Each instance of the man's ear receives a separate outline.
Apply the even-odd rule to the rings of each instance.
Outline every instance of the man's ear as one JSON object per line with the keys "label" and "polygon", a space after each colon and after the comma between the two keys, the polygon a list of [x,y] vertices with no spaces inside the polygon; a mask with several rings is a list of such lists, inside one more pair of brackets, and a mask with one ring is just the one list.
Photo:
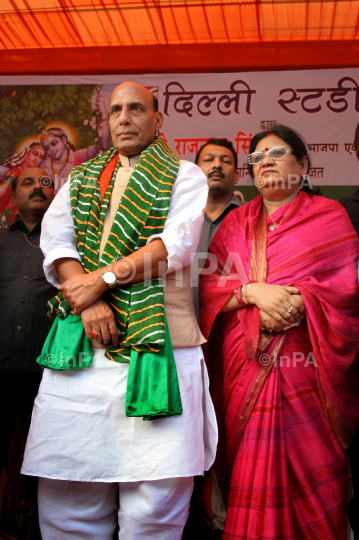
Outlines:
{"label": "man's ear", "polygon": [[16,206],[16,192],[12,191],[11,196],[13,206]]}
{"label": "man's ear", "polygon": [[157,111],[156,114],[156,121],[155,126],[156,130],[160,130],[163,124],[163,116],[161,112],[159,111]]}

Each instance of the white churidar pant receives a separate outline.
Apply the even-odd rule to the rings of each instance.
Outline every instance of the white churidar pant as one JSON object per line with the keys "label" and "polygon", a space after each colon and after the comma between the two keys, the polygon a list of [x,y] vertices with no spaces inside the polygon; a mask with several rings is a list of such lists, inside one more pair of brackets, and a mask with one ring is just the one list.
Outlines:
{"label": "white churidar pant", "polygon": [[39,518],[42,540],[112,540],[118,522],[120,527],[119,540],[180,540],[187,518],[193,486],[193,477],[185,477],[152,481],[111,483],[66,481],[39,478]]}

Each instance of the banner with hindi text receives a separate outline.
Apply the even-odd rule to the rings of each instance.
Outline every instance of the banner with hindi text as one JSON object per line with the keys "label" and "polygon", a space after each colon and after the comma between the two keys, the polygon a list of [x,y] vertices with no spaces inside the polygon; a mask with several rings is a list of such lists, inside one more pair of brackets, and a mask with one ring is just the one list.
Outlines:
{"label": "banner with hindi text", "polygon": [[251,185],[247,162],[249,143],[254,134],[277,123],[283,123],[297,130],[305,139],[312,161],[310,174],[313,185],[358,185],[359,166],[353,144],[355,127],[359,121],[359,69],[338,69],[334,70],[292,71],[252,73],[190,74],[162,74],[127,76],[0,77],[0,227],[5,227],[14,216],[11,200],[11,180],[25,168],[34,165],[42,166],[54,181],[56,190],[65,182],[73,166],[94,156],[111,145],[107,116],[112,90],[120,83],[127,80],[136,80],[157,95],[164,120],[161,134],[179,158],[193,161],[199,148],[210,137],[223,137],[232,141],[238,154],[239,174],[239,186]]}

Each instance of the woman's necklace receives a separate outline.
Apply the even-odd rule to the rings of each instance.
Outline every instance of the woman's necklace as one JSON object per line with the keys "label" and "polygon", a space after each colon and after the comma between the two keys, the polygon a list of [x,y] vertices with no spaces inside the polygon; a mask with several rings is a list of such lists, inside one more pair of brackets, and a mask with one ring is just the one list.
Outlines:
{"label": "woman's necklace", "polygon": [[36,246],[31,243],[26,236],[24,232],[22,232],[23,235],[25,239],[31,246],[35,248],[40,249],[40,246]]}
{"label": "woman's necklace", "polygon": [[273,219],[271,215],[270,213],[269,215],[267,208],[266,209],[266,210],[268,214],[272,221],[273,225],[272,224],[269,228],[270,231],[272,231],[279,227],[288,213],[289,211],[289,209],[278,223],[276,224]]}

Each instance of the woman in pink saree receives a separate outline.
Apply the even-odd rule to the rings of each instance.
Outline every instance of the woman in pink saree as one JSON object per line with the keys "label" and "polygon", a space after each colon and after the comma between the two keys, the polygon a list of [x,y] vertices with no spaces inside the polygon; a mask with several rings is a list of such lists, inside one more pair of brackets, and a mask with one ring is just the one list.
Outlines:
{"label": "woman in pink saree", "polygon": [[231,212],[224,221],[211,243],[209,260],[211,265],[200,278],[201,330],[209,340],[207,351],[213,396],[223,434],[223,446],[219,448],[215,470],[227,501],[227,518],[222,540],[346,540],[348,480],[346,453],[359,418],[358,371],[355,359],[359,343],[359,300],[358,271],[359,239],[345,211],[339,203],[321,197],[311,196],[299,189],[310,165],[306,147],[300,136],[288,127],[278,126],[271,130],[257,134],[251,142],[249,160],[251,173],[261,194],[249,203]]}

